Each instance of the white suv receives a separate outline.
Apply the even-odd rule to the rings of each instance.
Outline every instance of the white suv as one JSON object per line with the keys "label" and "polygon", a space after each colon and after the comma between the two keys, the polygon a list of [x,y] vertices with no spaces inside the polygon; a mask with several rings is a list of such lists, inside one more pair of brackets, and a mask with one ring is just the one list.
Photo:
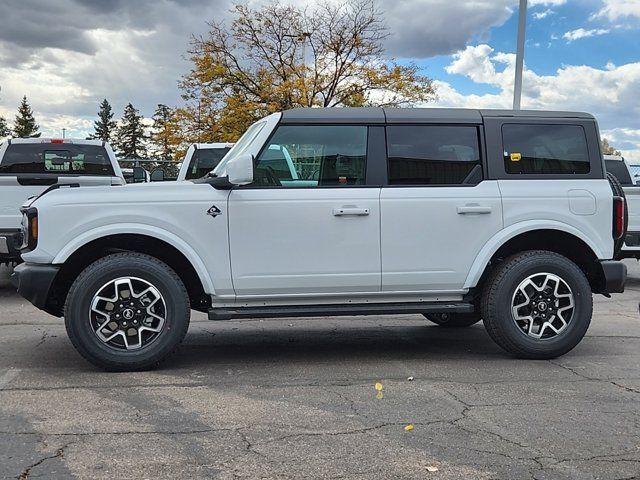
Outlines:
{"label": "white suv", "polygon": [[20,223],[22,218],[20,207],[28,198],[39,194],[57,184],[87,186],[124,185],[124,178],[110,145],[99,140],[32,138],[24,139],[20,138],[9,140],[0,144],[0,262],[15,262],[20,260]]}
{"label": "white suv", "polygon": [[631,167],[622,156],[605,155],[605,165],[608,172],[614,176],[619,184],[620,195],[625,197],[627,204],[627,214],[628,220],[627,231],[622,243],[621,247],[617,253],[617,258],[635,258],[640,260],[640,186],[635,181]]}
{"label": "white suv", "polygon": [[[606,177],[596,121],[591,115],[577,113],[418,109],[299,109],[273,114],[252,125],[210,176],[191,182],[145,184],[120,188],[58,189],[23,207],[25,232],[24,261],[13,276],[19,292],[38,307],[65,319],[68,333],[78,351],[96,365],[113,370],[147,369],[167,357],[184,338],[192,309],[207,312],[211,320],[264,317],[420,313],[443,327],[465,327],[482,320],[495,342],[518,357],[540,359],[556,357],[569,351],[584,337],[592,317],[592,294],[623,292],[627,267],[615,260],[615,240],[624,236],[624,199],[614,196]],[[272,161],[275,153],[296,166],[296,178]]]}

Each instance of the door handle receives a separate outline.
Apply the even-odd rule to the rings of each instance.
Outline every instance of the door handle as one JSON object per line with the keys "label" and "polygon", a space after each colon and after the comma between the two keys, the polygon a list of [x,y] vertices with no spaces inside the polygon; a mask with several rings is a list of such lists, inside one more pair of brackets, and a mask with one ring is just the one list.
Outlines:
{"label": "door handle", "polygon": [[367,208],[340,207],[342,208],[333,208],[333,216],[368,216],[371,211]]}
{"label": "door handle", "polygon": [[469,214],[489,214],[492,212],[492,208],[489,206],[484,206],[476,204],[468,204],[466,205],[457,207],[457,213],[462,215]]}

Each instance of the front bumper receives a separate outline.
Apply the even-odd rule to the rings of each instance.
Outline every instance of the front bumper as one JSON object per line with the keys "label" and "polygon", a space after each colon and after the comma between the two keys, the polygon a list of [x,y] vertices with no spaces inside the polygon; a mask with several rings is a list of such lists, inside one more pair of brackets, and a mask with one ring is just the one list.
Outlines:
{"label": "front bumper", "polygon": [[602,269],[603,287],[603,291],[599,293],[609,294],[610,293],[623,293],[627,275],[627,266],[620,261],[608,260],[606,261],[601,261],[600,264]]}
{"label": "front bumper", "polygon": [[11,280],[20,295],[29,301],[38,308],[46,311],[47,303],[56,276],[60,270],[59,266],[44,264],[35,264],[23,263],[15,268]]}
{"label": "front bumper", "polygon": [[22,236],[20,231],[9,230],[11,231],[0,231],[0,260],[18,260],[20,257],[20,247],[22,243]]}

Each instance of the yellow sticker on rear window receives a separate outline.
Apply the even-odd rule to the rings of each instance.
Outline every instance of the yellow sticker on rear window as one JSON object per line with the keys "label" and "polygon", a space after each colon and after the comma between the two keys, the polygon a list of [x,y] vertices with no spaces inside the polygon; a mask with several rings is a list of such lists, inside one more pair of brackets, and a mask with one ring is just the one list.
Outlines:
{"label": "yellow sticker on rear window", "polygon": [[511,161],[513,162],[517,162],[521,161],[522,157],[522,154],[520,153],[511,153],[510,156]]}

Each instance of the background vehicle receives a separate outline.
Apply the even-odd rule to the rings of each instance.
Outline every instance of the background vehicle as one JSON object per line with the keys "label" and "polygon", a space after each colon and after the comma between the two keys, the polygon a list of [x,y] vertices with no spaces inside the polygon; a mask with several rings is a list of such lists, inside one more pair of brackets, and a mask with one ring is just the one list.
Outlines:
{"label": "background vehicle", "polygon": [[628,225],[624,243],[618,255],[618,258],[633,258],[640,259],[640,186],[635,183],[629,163],[622,157],[620,156],[604,155],[605,163],[607,171],[613,174],[620,184],[624,193],[626,199],[628,212]]}
{"label": "background vehicle", "polygon": [[57,184],[75,184],[85,186],[122,185],[124,181],[122,173],[109,144],[98,140],[50,139],[11,139],[0,144],[0,262],[13,262],[19,260],[19,235],[21,218],[20,207],[28,198],[39,194],[52,185]]}
{"label": "background vehicle", "polygon": [[[134,167],[130,168],[121,168],[123,176],[127,184],[134,183],[143,183],[151,181],[151,175],[149,171],[141,167]],[[136,171],[139,173],[136,175]]]}
{"label": "background vehicle", "polygon": [[198,179],[203,177],[213,170],[233,146],[233,143],[197,143],[191,145],[186,153],[177,178],[177,181]]}
{"label": "background vehicle", "polygon": [[[57,189],[24,206],[24,263],[13,275],[19,293],[46,312],[64,317],[69,337],[79,352],[96,365],[113,370],[147,369],[167,357],[184,338],[192,309],[207,312],[212,320],[262,317],[420,313],[444,327],[467,327],[482,320],[494,341],[516,357],[541,359],[552,358],[571,351],[585,335],[592,317],[592,294],[623,292],[627,267],[616,260],[615,242],[624,235],[624,198],[614,196],[604,168],[596,120],[583,113],[428,109],[335,109],[295,109],[269,116],[253,124],[208,177],[190,182],[129,186],[118,189]],[[290,167],[277,168],[278,164],[304,165],[307,173],[292,179]]]}

